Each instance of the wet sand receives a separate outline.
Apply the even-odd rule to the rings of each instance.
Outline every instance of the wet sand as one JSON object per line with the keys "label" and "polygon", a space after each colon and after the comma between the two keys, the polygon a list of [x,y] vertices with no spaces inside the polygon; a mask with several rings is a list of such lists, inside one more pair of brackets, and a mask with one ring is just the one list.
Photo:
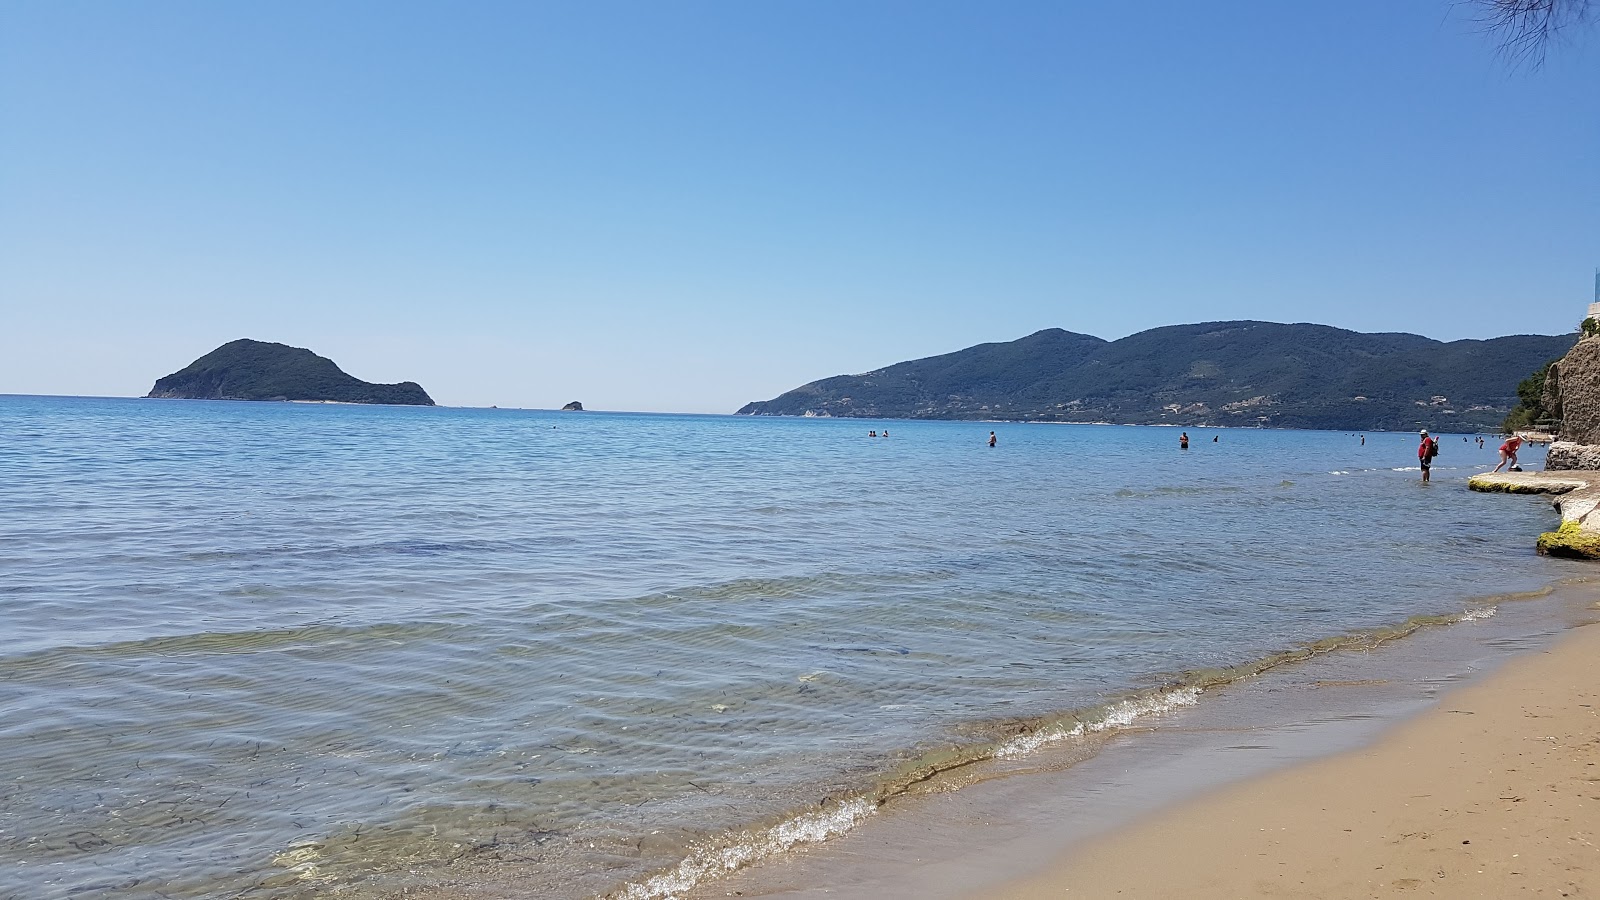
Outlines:
{"label": "wet sand", "polygon": [[1576,628],[1552,648],[1518,658],[1481,682],[1445,694],[1438,705],[1363,749],[1304,764],[1211,793],[1075,847],[1038,875],[972,895],[997,900],[1073,897],[1437,897],[1592,896],[1600,891],[1600,625]]}
{"label": "wet sand", "polygon": [[[1600,584],[1577,578],[1541,593],[1495,597],[1497,614],[1446,627],[1428,628],[1377,647],[1324,654],[1207,692],[1197,705],[1170,711],[1082,743],[1069,742],[1002,764],[997,761],[959,770],[918,796],[899,798],[849,833],[708,881],[680,896],[852,900],[911,897],[927,900],[1005,896],[1191,896],[1187,876],[1149,890],[1119,893],[1121,875],[1167,868],[1174,855],[1161,838],[1109,858],[1093,891],[1080,877],[1078,852],[1167,819],[1167,813],[1275,773],[1301,771],[1330,758],[1371,747],[1430,710],[1453,707],[1458,691],[1495,678],[1510,662],[1537,657],[1600,618]],[[1298,896],[1344,896],[1318,887]],[[1253,896],[1224,886],[1215,896]],[[1186,862],[1170,864],[1178,874],[1194,868]]]}

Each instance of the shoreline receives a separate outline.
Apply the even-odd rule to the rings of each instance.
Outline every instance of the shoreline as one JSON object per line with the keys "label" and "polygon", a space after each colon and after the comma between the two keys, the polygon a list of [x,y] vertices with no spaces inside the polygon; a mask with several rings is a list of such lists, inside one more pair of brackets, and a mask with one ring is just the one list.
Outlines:
{"label": "shoreline", "polygon": [[1001,900],[1070,896],[1189,897],[1295,896],[1362,897],[1422,891],[1427,895],[1496,897],[1536,891],[1576,897],[1600,889],[1600,681],[1592,663],[1600,654],[1600,622],[1575,627],[1549,649],[1515,658],[1485,679],[1450,692],[1433,708],[1389,731],[1371,746],[1260,777],[1167,810],[1058,856],[1044,872],[973,896]]}
{"label": "shoreline", "polygon": [[[1556,582],[1550,595],[1525,602],[1511,595],[1500,599],[1505,614],[1487,619],[1469,618],[1453,628],[1425,628],[1401,641],[1304,658],[1214,690],[1196,705],[1160,712],[1084,741],[1045,747],[1019,761],[991,761],[1002,771],[964,772],[913,797],[902,797],[850,830],[819,843],[803,842],[729,873],[677,883],[667,896],[698,898],[729,896],[838,897],[1011,897],[1019,877],[1042,869],[1054,874],[1071,848],[1089,846],[1209,795],[1317,764],[1333,755],[1357,752],[1424,715],[1444,694],[1564,639],[1575,626],[1599,619],[1600,586],[1583,580]],[[1074,872],[1044,878],[1028,897],[1089,896],[1114,896],[1117,887],[1083,893]],[[654,891],[616,893],[616,896],[659,896]],[[1147,896],[1188,896],[1168,891]]]}
{"label": "shoreline", "polygon": [[[1600,559],[1600,516],[1590,517],[1600,505],[1600,474],[1590,469],[1548,469],[1534,472],[1489,472],[1472,475],[1467,482],[1473,492],[1554,495],[1552,504],[1560,513],[1562,521],[1557,530],[1540,533],[1535,545],[1538,553],[1582,559]],[[1571,450],[1575,445],[1562,445]]]}
{"label": "shoreline", "polygon": [[[1239,680],[1324,693],[1373,693],[1369,688],[1294,685],[1309,665],[1330,685],[1361,684],[1369,672],[1329,672],[1329,657],[1366,660],[1368,645],[1337,655],[1320,639],[1500,602],[1508,613],[1449,633],[1485,633],[1522,603],[1506,602],[1576,567],[1502,549],[1508,522],[1533,531],[1549,517],[1545,507],[1428,485],[1378,465],[1394,451],[1328,435],[1255,434],[1202,467],[1148,430],[1114,441],[1042,428],[1001,463],[973,445],[970,426],[933,427],[900,458],[828,438],[787,443],[791,429],[620,421],[591,443],[527,429],[530,441],[482,442],[482,412],[421,433],[400,418],[345,414],[285,426],[288,408],[144,411],[108,402],[86,418],[70,403],[24,407],[18,434],[39,442],[26,464],[71,486],[102,444],[132,476],[84,506],[18,505],[14,520],[40,576],[22,586],[47,597],[60,583],[105,598],[67,628],[43,605],[18,617],[48,655],[11,661],[40,716],[4,736],[34,775],[10,789],[21,822],[60,856],[17,851],[5,881],[95,889],[103,872],[168,871],[174,895],[250,887],[287,896],[319,886],[357,896],[389,896],[439,886],[440,896],[594,896],[771,825],[782,865],[790,838],[852,828],[865,805],[864,834],[891,820],[918,821],[928,792],[986,795],[989,782],[1070,767],[1102,748],[1162,743],[1172,721],[1195,722],[1183,688],[1203,692],[1202,715]],[[158,510],[173,539],[147,555],[106,554],[98,529],[65,546],[48,535],[140,508]],[[102,665],[152,737],[130,744],[96,695]],[[176,655],[197,683],[239,687],[193,698],[165,690]],[[176,801],[209,814],[176,827],[128,815]],[[63,839],[72,828],[116,836],[92,854]],[[278,742],[268,756],[226,723],[245,707],[252,739]],[[288,774],[294,794],[254,792],[253,785]],[[619,527],[643,538],[638,554],[615,544]],[[366,448],[350,443],[357,419],[374,427]],[[93,798],[109,772],[121,805]],[[1002,874],[1025,870],[1056,851],[1048,846]],[[119,539],[149,547],[137,520]],[[758,462],[773,462],[773,481],[748,476]],[[1302,661],[1259,674],[1288,650]],[[1257,734],[1245,716],[1220,731]],[[1151,795],[1190,785],[1179,772]],[[1158,443],[1167,466],[1142,470]],[[215,772],[186,794],[188,772]],[[283,672],[284,650],[309,665]]]}

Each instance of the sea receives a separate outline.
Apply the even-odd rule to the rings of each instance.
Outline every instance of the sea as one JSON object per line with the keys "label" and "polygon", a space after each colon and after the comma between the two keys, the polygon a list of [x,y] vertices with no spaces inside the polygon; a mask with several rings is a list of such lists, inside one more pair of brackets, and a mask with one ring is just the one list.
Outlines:
{"label": "sea", "polygon": [[1533,554],[1533,536],[1559,521],[1545,499],[1473,494],[1464,479],[1494,464],[1497,439],[1445,434],[1431,484],[1420,483],[1414,434],[1191,428],[1189,450],[1170,427],[787,418],[20,396],[0,396],[0,896],[21,898],[470,896],[472,883],[515,884],[518,896],[659,898],[701,889],[721,874],[850,832],[941,771],[1022,757],[1206,701],[1216,689],[1313,656],[1358,652],[1423,630],[1458,629],[1586,569]]}

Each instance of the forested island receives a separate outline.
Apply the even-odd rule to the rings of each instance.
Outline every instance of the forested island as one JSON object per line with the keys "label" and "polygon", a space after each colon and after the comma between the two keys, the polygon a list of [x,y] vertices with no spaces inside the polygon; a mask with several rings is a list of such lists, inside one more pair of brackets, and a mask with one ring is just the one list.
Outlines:
{"label": "forested island", "polygon": [[157,380],[148,398],[302,401],[434,406],[434,402],[418,383],[378,384],[366,382],[344,373],[334,362],[307,349],[242,338],[222,345],[180,370]]}
{"label": "forested island", "polygon": [[1323,325],[1232,321],[1158,327],[1114,341],[1052,328],[1010,342],[982,344],[948,354],[903,362],[859,375],[840,375],[806,384],[771,400],[748,403],[738,414],[773,415],[1282,427],[1356,430],[1428,428],[1467,431],[1497,429],[1518,400],[1517,383],[1573,347],[1578,335],[1523,335],[1445,342],[1405,333],[1360,333]]}

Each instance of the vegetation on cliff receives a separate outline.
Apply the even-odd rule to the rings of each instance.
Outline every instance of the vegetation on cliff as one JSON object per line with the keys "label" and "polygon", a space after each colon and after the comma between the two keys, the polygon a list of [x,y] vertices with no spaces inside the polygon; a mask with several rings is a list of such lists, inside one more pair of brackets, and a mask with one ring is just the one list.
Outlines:
{"label": "vegetation on cliff", "polygon": [[1535,428],[1543,421],[1554,417],[1556,411],[1545,408],[1546,384],[1552,369],[1560,359],[1552,359],[1518,383],[1516,391],[1519,402],[1502,422],[1502,431],[1508,434],[1519,430]]}
{"label": "vegetation on cliff", "polygon": [[433,406],[433,401],[418,383],[372,384],[344,373],[334,362],[311,351],[282,344],[241,339],[222,345],[179,371],[158,379],[148,396],[154,398],[256,400],[287,400]]}
{"label": "vegetation on cliff", "polygon": [[1363,334],[1322,325],[1236,321],[1167,326],[1113,341],[1051,328],[1011,342],[984,344],[949,354],[904,362],[860,375],[841,375],[807,384],[774,399],[745,405],[740,414],[957,419],[986,419],[1187,425],[1230,425],[1367,430],[1416,428],[1483,430],[1497,428],[1517,402],[1516,380],[1574,345],[1576,335],[1525,335],[1444,343],[1408,333]]}

